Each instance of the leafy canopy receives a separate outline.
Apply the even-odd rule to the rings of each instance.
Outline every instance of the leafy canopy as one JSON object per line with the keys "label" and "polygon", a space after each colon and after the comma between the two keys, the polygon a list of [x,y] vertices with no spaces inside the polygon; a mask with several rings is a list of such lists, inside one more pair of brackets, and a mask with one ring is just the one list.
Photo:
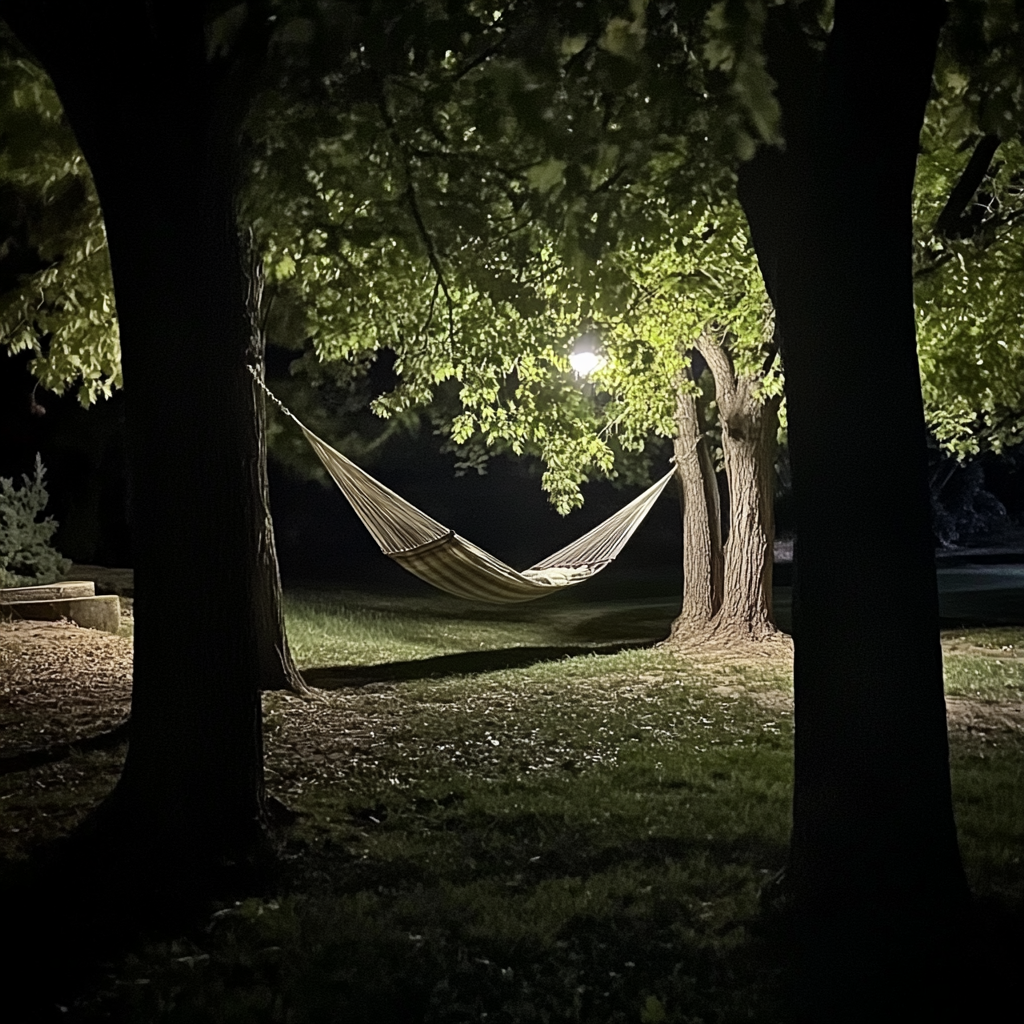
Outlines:
{"label": "leafy canopy", "polygon": [[[919,355],[927,420],[940,446],[963,460],[984,450],[1000,451],[1024,440],[1024,218],[1024,143],[1006,107],[994,114],[992,104],[979,105],[969,79],[957,65],[947,59],[938,69],[939,94],[928,107],[915,186],[914,209],[916,238],[915,271]],[[988,140],[994,151],[992,161],[955,222],[946,225],[939,220],[974,154]],[[981,127],[994,121],[1009,130],[1001,140],[997,134],[983,135]]]}
{"label": "leafy canopy", "polygon": [[58,393],[76,388],[81,405],[88,406],[121,385],[120,347],[103,219],[90,173],[48,77],[22,53],[5,28],[0,26],[0,315],[0,342],[10,355],[29,350],[35,355],[28,367],[44,387]]}
{"label": "leafy canopy", "polygon": [[[763,5],[511,4],[504,7],[439,0],[414,4],[378,1],[321,10],[281,1],[273,51],[275,87],[257,96],[250,122],[257,152],[246,211],[259,225],[282,305],[303,308],[319,355],[362,365],[385,347],[396,352],[401,384],[376,404],[382,414],[420,407],[453,384],[461,397],[451,428],[459,444],[475,437],[542,455],[549,469],[546,484],[561,509],[579,504],[579,483],[592,471],[623,471],[622,451],[640,449],[648,435],[670,433],[671,390],[686,368],[685,345],[702,319],[734,324],[735,356],[755,371],[765,345],[748,314],[760,308],[760,284],[731,195],[733,164],[776,135],[778,114],[760,51]],[[928,421],[941,444],[961,457],[1020,441],[1021,395],[1021,125],[1019,29],[1009,0],[954,5],[937,69],[938,97],[928,111],[915,202],[920,353]],[[105,238],[95,191],[51,85],[6,33],[0,37],[0,194],[7,236],[0,248],[0,339],[10,352],[33,351],[32,371],[52,390],[75,388],[86,405],[120,385],[119,349]],[[973,229],[953,237],[934,228],[975,141],[983,132],[1003,138],[972,210]],[[572,338],[592,323],[600,328],[609,360],[585,390],[571,376],[564,359]],[[806,18],[826,24],[828,4],[804,3]]]}
{"label": "leafy canopy", "polygon": [[[517,50],[517,33],[486,24],[468,52],[447,51],[442,61],[365,79],[360,58],[344,77],[324,82],[316,103],[300,104],[283,90],[265,98],[260,109],[268,127],[250,193],[251,208],[265,243],[269,275],[292,302],[307,309],[309,333],[321,359],[357,361],[383,349],[393,350],[400,383],[375,404],[385,416],[430,403],[444,382],[456,380],[462,409],[450,426],[456,443],[475,437],[538,453],[545,463],[544,485],[562,512],[581,503],[579,485],[591,471],[613,473],[616,450],[640,451],[651,434],[673,435],[672,410],[693,339],[710,320],[730,327],[739,353],[763,347],[766,300],[736,204],[728,202],[736,147],[744,138],[731,114],[735,100],[719,76],[717,105],[708,100],[714,76],[700,47],[637,45],[647,28],[641,5],[630,19],[576,35],[531,36],[531,50]],[[572,378],[566,358],[573,339],[590,326],[600,331],[607,361],[586,390]],[[645,91],[647,60],[677,84],[668,103]],[[691,32],[703,41],[699,18]],[[724,42],[714,60],[726,61]]]}

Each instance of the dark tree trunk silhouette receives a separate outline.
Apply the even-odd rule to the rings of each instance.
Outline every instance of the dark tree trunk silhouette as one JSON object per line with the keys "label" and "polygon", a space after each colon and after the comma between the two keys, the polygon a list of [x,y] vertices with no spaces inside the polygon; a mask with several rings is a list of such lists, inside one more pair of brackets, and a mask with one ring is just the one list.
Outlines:
{"label": "dark tree trunk silhouette", "polygon": [[135,634],[131,737],[122,779],[91,823],[100,835],[122,837],[117,846],[143,871],[158,863],[184,879],[194,867],[240,856],[263,834],[265,818],[260,687],[301,686],[284,637],[273,535],[267,507],[263,402],[246,365],[262,369],[263,339],[258,327],[259,279],[237,225],[235,200],[246,73],[239,61],[207,53],[201,8],[170,4],[123,6],[3,2],[0,13],[51,75],[95,178],[107,229],[121,336],[135,556]]}
{"label": "dark tree trunk silhouette", "polygon": [[765,149],[741,170],[739,192],[777,319],[785,365],[797,552],[794,604],[796,750],[793,824],[787,882],[811,967],[804,975],[809,1018],[837,1020],[863,1009],[877,970],[909,933],[919,945],[936,922],[961,909],[967,896],[952,810],[935,576],[926,479],[925,429],[916,349],[911,264],[911,198],[918,142],[945,5],[939,0],[915,1],[894,20],[882,4],[839,0],[823,59],[814,59],[789,7],[775,8],[766,29],[769,69],[778,82],[786,150]]}

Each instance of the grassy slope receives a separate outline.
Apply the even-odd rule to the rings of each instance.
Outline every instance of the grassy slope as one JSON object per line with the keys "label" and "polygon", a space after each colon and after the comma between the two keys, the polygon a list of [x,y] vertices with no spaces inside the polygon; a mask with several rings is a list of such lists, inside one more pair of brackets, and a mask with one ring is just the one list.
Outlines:
{"label": "grassy slope", "polygon": [[[292,865],[277,892],[223,906],[194,934],[146,944],[112,968],[108,982],[77,1005],[81,1016],[108,1011],[119,1021],[325,1022],[342,1021],[772,1021],[785,1019],[785,973],[777,945],[757,925],[758,889],[785,861],[792,751],[789,672],[783,665],[685,661],[659,650],[621,647],[664,634],[673,609],[660,604],[586,605],[561,598],[511,609],[478,609],[453,601],[300,594],[288,600],[289,636],[312,681],[330,689],[315,705],[283,694],[267,694],[268,773],[272,788],[302,814],[286,849]],[[1011,905],[1024,902],[1020,865],[1024,799],[1020,732],[978,727],[953,733],[953,774],[962,844],[975,892]],[[948,689],[977,700],[1018,700],[1024,690],[1024,630],[959,632],[946,638]]]}
{"label": "grassy slope", "polygon": [[[127,987],[138,1019],[192,1019],[297,1021],[771,1021],[785,1018],[785,975],[777,950],[757,930],[758,889],[785,860],[792,745],[788,671],[783,666],[686,662],[653,648],[581,654],[663,634],[671,608],[554,603],[493,612],[435,600],[394,603],[300,594],[289,602],[290,635],[301,663],[333,691],[319,709],[282,695],[268,695],[269,766],[279,790],[303,813],[297,836],[300,868],[291,893],[224,908],[201,938],[151,948],[136,970],[159,984]],[[954,773],[963,846],[976,891],[1019,903],[1023,780],[1019,752],[1003,735],[956,734]],[[948,643],[950,691],[991,700],[1021,696],[1024,665],[1014,657],[1024,635],[1013,630],[960,633]]]}

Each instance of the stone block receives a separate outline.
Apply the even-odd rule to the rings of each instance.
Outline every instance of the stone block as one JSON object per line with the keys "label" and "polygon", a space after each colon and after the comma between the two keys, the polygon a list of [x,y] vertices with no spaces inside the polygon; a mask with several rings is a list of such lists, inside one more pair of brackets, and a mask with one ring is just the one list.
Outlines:
{"label": "stone block", "polygon": [[114,595],[61,598],[54,600],[19,601],[1,605],[3,614],[22,619],[53,621],[64,618],[82,627],[96,629],[117,634],[120,626],[120,600]]}
{"label": "stone block", "polygon": [[0,605],[30,601],[46,601],[95,596],[95,584],[91,581],[67,581],[49,584],[8,588],[0,588]]}

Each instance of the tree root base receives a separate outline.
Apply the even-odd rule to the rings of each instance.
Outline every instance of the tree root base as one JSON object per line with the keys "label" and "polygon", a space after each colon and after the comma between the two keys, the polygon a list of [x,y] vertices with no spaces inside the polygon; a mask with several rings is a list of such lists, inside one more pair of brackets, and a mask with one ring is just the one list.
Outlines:
{"label": "tree root base", "polygon": [[659,645],[681,655],[704,657],[723,657],[742,660],[792,661],[793,645],[792,637],[770,626],[751,627],[747,624],[727,624],[714,621],[703,626],[687,626],[675,628],[670,636]]}

